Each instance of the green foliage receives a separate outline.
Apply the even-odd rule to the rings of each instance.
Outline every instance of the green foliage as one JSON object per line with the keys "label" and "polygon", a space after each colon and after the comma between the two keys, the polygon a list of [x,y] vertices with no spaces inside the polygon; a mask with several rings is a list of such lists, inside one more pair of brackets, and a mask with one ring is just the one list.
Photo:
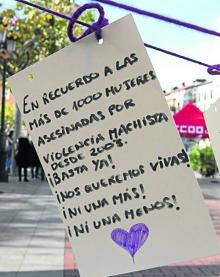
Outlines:
{"label": "green foliage", "polygon": [[193,170],[198,171],[199,171],[200,165],[200,152],[198,147],[194,147],[191,152],[190,155],[190,162],[193,169]]}
{"label": "green foliage", "polygon": [[[0,24],[0,30],[4,28],[7,32],[7,36],[15,40],[16,40],[16,48],[21,57],[22,55],[22,47],[40,31],[41,34],[38,39],[31,48],[29,65],[55,52],[71,43],[68,38],[67,33],[67,29],[68,21],[66,20],[41,11],[23,4],[17,3],[16,9],[11,9],[3,10],[0,14],[3,24]],[[75,11],[76,7],[72,0],[35,0],[35,3],[48,8],[70,16]],[[94,22],[94,16],[92,11],[90,11],[82,15],[82,18],[85,22],[90,23]],[[15,59],[9,60],[9,66],[12,67],[14,72],[19,71],[20,63],[19,59]],[[74,31],[75,35],[80,35],[83,30],[82,26],[76,24]]]}
{"label": "green foliage", "polygon": [[6,131],[11,131],[9,130],[13,129],[15,121],[15,106],[11,105],[8,103],[6,103],[5,108],[5,117],[6,127]]}
{"label": "green foliage", "polygon": [[214,175],[216,170],[216,164],[212,148],[208,146],[204,148],[194,147],[191,152],[190,157],[190,161],[192,168],[202,174],[202,175],[207,177],[210,176]]}
{"label": "green foliage", "polygon": [[[67,35],[67,29],[68,21],[64,19],[46,13],[26,5],[17,3],[16,8],[4,10],[0,12],[0,19],[2,20],[2,24],[0,24],[0,30],[6,30],[7,34],[7,37],[16,41],[16,56],[15,54],[8,59],[7,64],[10,71],[9,75],[17,72],[21,69],[21,65],[26,59],[26,55],[23,50],[28,41],[36,37],[36,33],[40,34],[34,44],[30,47],[28,51],[30,55],[29,61],[29,65],[34,63],[50,55],[71,43]],[[70,16],[75,11],[76,7],[72,0],[34,0],[35,3],[48,8]],[[6,104],[5,109],[5,117],[7,129],[13,128],[14,122],[15,107]],[[90,23],[94,22],[94,15],[93,11],[89,11],[82,15],[81,20]],[[74,32],[78,37],[82,33],[83,29],[81,25],[76,24]],[[0,84],[1,82],[2,63],[0,59]]]}
{"label": "green foliage", "polygon": [[[11,105],[10,103],[6,102],[5,105],[5,120],[6,132],[7,132],[12,129],[13,129],[15,121],[15,112],[16,108],[15,105]],[[1,106],[0,108],[0,115],[1,113]]]}

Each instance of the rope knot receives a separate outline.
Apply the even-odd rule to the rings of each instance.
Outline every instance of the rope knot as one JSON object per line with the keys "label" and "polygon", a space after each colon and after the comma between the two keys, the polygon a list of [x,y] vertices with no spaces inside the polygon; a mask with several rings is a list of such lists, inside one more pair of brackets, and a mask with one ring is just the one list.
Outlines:
{"label": "rope knot", "polygon": [[220,75],[220,64],[216,64],[216,65],[209,66],[207,70],[208,73],[212,75]]}
{"label": "rope knot", "polygon": [[[105,13],[103,8],[100,4],[94,3],[87,3],[89,4],[85,4],[77,9],[72,15],[68,25],[67,32],[69,39],[73,42],[75,42],[88,35],[94,32],[97,39],[98,40],[102,39],[101,28],[109,24],[108,19],[107,20],[104,16]],[[83,12],[89,9],[91,9],[93,8],[97,9],[99,13],[99,17],[98,20],[88,27],[81,36],[77,37],[73,34],[73,28],[76,21],[81,15]]]}

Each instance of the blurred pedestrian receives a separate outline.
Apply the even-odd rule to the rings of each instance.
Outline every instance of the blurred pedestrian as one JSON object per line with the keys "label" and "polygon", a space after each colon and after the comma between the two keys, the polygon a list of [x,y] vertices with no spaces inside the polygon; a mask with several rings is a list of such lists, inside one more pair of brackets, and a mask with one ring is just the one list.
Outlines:
{"label": "blurred pedestrian", "polygon": [[15,158],[18,167],[18,171],[19,181],[23,180],[22,179],[22,170],[23,168],[24,176],[24,181],[27,182],[29,181],[27,177],[27,168],[30,167],[30,154],[31,150],[30,143],[29,139],[26,137],[20,137],[18,140],[17,148],[17,152]]}
{"label": "blurred pedestrian", "polygon": [[11,173],[12,167],[12,160],[13,150],[14,144],[14,140],[13,135],[14,137],[14,132],[15,131],[11,130],[8,135],[7,140],[7,154],[6,165],[6,169],[9,175]]}
{"label": "blurred pedestrian", "polygon": [[32,178],[38,178],[39,176],[39,172],[41,165],[40,161],[34,146],[32,140],[30,143],[30,152],[31,168],[31,172]]}

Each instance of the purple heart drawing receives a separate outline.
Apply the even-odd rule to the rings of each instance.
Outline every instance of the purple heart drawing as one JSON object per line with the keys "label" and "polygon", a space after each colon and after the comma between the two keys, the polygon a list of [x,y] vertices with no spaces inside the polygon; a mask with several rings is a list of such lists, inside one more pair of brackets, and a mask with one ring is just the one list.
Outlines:
{"label": "purple heart drawing", "polygon": [[128,232],[122,229],[118,228],[113,230],[111,234],[111,237],[114,242],[118,245],[123,248],[130,253],[134,262],[134,257],[136,253],[143,245],[147,239],[149,234],[149,230],[147,226],[146,225],[142,223],[138,223],[138,224],[133,225]]}

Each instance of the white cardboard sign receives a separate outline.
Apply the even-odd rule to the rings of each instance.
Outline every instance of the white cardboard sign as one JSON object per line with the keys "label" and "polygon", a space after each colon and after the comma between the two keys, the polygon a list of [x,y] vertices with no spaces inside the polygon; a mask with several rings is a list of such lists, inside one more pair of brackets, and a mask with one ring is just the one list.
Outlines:
{"label": "white cardboard sign", "polygon": [[[128,15],[103,29],[104,44],[99,45],[93,34],[73,44],[11,77],[9,81],[44,168],[52,191],[56,200],[76,255],[82,277],[94,276],[102,277],[141,270],[218,253],[219,249],[214,231],[198,185],[189,164],[188,159],[156,76],[132,17]],[[32,80],[27,79],[29,74],[33,76]]]}
{"label": "white cardboard sign", "polygon": [[220,110],[220,99],[218,99],[215,103],[211,105],[209,109],[204,113],[205,118],[209,136],[210,140],[212,144],[213,149],[215,156],[216,161],[219,169],[220,171],[220,127],[217,126],[219,126]]}

